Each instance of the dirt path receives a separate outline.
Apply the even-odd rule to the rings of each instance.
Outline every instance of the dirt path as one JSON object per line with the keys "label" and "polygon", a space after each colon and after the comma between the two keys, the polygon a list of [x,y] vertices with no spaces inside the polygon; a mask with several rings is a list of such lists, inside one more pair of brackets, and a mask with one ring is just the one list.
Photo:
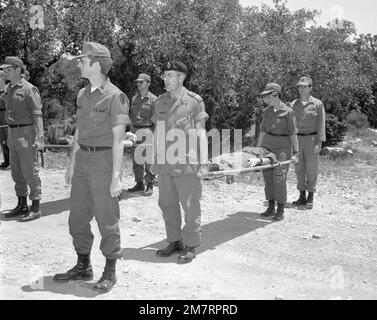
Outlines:
{"label": "dirt path", "polygon": [[[64,285],[52,282],[52,276],[73,266],[76,259],[68,229],[69,199],[70,187],[64,185],[64,171],[41,170],[43,190],[42,218],[28,223],[22,223],[4,218],[4,212],[14,207],[16,200],[9,171],[0,171],[0,185],[3,204],[0,216],[0,299],[179,299],[274,299],[278,297],[289,299],[377,299],[376,256],[377,224],[375,198],[375,190],[370,190],[370,194],[354,195],[347,198],[341,197],[337,186],[320,185],[314,210],[308,211],[291,208],[286,210],[286,219],[278,223],[260,218],[259,213],[265,210],[263,186],[259,180],[251,184],[241,182],[229,185],[221,181],[204,182],[202,208],[203,243],[195,260],[189,265],[179,265],[175,263],[176,255],[166,259],[155,257],[155,250],[165,245],[165,231],[160,211],[157,204],[158,192],[156,187],[152,197],[131,197],[121,201],[121,223],[123,258],[117,265],[118,284],[110,293],[98,296],[92,292],[91,286],[100,276],[105,262],[99,250],[99,235],[97,225],[92,224],[95,237],[92,255],[95,278],[92,282],[70,282]],[[292,181],[289,185],[289,195],[296,196],[295,187]],[[125,179],[125,188],[133,184],[132,177]]]}

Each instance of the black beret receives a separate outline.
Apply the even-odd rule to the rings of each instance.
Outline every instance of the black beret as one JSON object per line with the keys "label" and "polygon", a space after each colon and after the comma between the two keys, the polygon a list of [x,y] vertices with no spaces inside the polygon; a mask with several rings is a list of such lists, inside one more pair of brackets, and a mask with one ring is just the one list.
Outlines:
{"label": "black beret", "polygon": [[173,60],[174,61],[170,61],[165,64],[164,65],[162,71],[178,71],[187,74],[188,70],[187,66],[183,63],[179,61]]}

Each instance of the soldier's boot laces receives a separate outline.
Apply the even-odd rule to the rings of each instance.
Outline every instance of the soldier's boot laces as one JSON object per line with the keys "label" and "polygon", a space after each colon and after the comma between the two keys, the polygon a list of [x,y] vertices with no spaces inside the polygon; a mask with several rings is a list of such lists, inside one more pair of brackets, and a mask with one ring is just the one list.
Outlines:
{"label": "soldier's boot laces", "polygon": [[313,207],[314,194],[313,192],[309,192],[308,194],[308,198],[307,199],[305,208],[308,209],[312,209]]}
{"label": "soldier's boot laces", "polygon": [[41,212],[39,206],[40,201],[38,200],[33,200],[29,212],[28,212],[24,215],[23,215],[19,221],[22,222],[26,222],[34,220],[40,218],[41,214]]}
{"label": "soldier's boot laces", "polygon": [[4,214],[6,218],[10,218],[15,217],[19,215],[26,215],[28,212],[27,200],[26,197],[18,197],[18,203],[16,207],[8,213]]}
{"label": "soldier's boot laces", "polygon": [[108,292],[113,288],[117,281],[116,272],[116,259],[106,259],[106,264],[102,275],[99,281],[93,286],[93,290],[99,293],[104,293]]}
{"label": "soldier's boot laces", "polygon": [[93,279],[93,270],[90,261],[90,255],[78,254],[78,258],[77,263],[73,268],[64,273],[58,274],[56,274],[53,278],[54,281],[59,282],[67,282],[71,280],[78,280],[89,281]]}
{"label": "soldier's boot laces", "polygon": [[278,206],[276,214],[273,218],[273,220],[278,221],[283,220],[284,218],[284,210],[285,204],[283,203],[278,203]]}
{"label": "soldier's boot laces", "polygon": [[144,192],[145,195],[149,196],[153,194],[153,183],[151,182],[146,184],[148,185],[147,186]]}
{"label": "soldier's boot laces", "polygon": [[275,214],[275,200],[269,200],[269,204],[267,210],[261,214],[261,216],[266,217],[274,216]]}
{"label": "soldier's boot laces", "polygon": [[298,199],[298,200],[295,201],[291,204],[298,206],[302,206],[307,204],[306,193],[306,191],[300,191],[300,195]]}

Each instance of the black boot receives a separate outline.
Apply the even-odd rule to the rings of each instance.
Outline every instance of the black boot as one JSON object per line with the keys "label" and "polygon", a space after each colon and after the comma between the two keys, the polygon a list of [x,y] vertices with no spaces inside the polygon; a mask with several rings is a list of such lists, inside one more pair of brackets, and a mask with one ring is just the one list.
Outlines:
{"label": "black boot", "polygon": [[15,217],[19,215],[24,215],[28,214],[28,210],[27,201],[26,197],[18,197],[18,202],[17,206],[13,210],[8,213],[5,214],[6,219],[7,218],[11,218]]}
{"label": "black boot", "polygon": [[108,292],[113,288],[117,281],[116,272],[116,259],[106,259],[106,264],[102,275],[99,281],[94,285],[93,290],[99,293],[104,293]]}
{"label": "black boot", "polygon": [[140,182],[136,182],[136,185],[132,188],[130,188],[126,191],[131,192],[140,192],[144,191],[144,183],[139,181]]}
{"label": "black boot", "polygon": [[148,185],[147,186],[144,192],[145,195],[147,196],[151,196],[153,193],[153,183],[151,182],[146,184]]}
{"label": "black boot", "polygon": [[269,217],[275,215],[275,200],[269,200],[269,205],[266,211],[261,214],[261,216],[265,217]]}
{"label": "black boot", "polygon": [[306,196],[306,191],[300,191],[300,195],[298,200],[295,201],[291,204],[298,206],[302,206],[306,205],[307,201]]}
{"label": "black boot", "polygon": [[33,200],[31,205],[30,210],[27,214],[23,215],[20,219],[19,222],[26,222],[34,220],[40,218],[41,214],[41,212],[39,208],[39,205],[40,201],[38,200]]}
{"label": "black boot", "polygon": [[88,281],[93,279],[93,272],[92,267],[90,261],[90,255],[82,254],[78,254],[78,258],[77,263],[73,268],[69,270],[65,273],[60,274],[56,274],[53,278],[54,281],[59,282],[67,282],[71,280],[79,280]]}
{"label": "black boot", "polygon": [[284,219],[284,210],[285,204],[283,203],[278,203],[278,206],[276,214],[273,218],[273,220],[279,221]]}
{"label": "black boot", "polygon": [[156,251],[156,255],[160,256],[161,257],[168,257],[172,255],[173,253],[182,251],[185,247],[184,243],[180,240],[175,242],[169,243],[169,245],[168,246],[162,249]]}
{"label": "black boot", "polygon": [[177,263],[179,264],[183,264],[191,262],[196,256],[195,251],[195,247],[193,247],[185,246],[185,249],[181,252],[177,258]]}
{"label": "black boot", "polygon": [[308,209],[312,209],[313,207],[313,202],[314,194],[313,192],[309,192],[308,194],[308,198],[307,199],[305,208]]}

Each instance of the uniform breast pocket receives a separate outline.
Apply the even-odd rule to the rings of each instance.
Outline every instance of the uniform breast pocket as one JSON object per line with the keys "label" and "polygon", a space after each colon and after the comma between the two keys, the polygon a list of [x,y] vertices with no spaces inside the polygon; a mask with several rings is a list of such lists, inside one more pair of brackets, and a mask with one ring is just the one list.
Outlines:
{"label": "uniform breast pocket", "polygon": [[151,104],[147,103],[149,104],[143,104],[140,110],[140,113],[141,117],[145,118],[149,118],[152,117],[152,108]]}
{"label": "uniform breast pocket", "polygon": [[182,130],[188,133],[190,129],[194,129],[195,127],[192,122],[191,119],[190,115],[186,115],[175,120],[174,125],[174,127]]}
{"label": "uniform breast pocket", "polygon": [[318,114],[317,108],[314,106],[312,107],[310,107],[306,109],[306,115],[308,118],[312,118],[317,116]]}
{"label": "uniform breast pocket", "polygon": [[90,114],[90,118],[94,123],[99,124],[103,123],[107,118],[108,116],[106,112],[95,111],[91,111]]}

